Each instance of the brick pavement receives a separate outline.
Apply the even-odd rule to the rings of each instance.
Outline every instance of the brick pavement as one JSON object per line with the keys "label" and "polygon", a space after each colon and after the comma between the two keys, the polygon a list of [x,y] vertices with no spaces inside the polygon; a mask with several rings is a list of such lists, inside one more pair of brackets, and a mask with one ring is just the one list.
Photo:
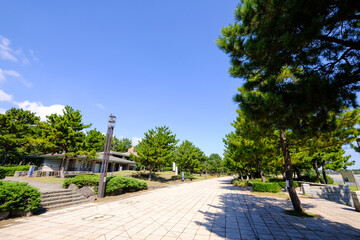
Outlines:
{"label": "brick pavement", "polygon": [[220,178],[200,182],[188,183],[151,191],[128,198],[106,203],[90,203],[60,210],[48,212],[44,214],[10,221],[0,222],[0,238],[9,240],[16,239],[115,239],[185,239],[281,239],[360,239],[360,214],[349,207],[324,200],[303,198],[301,200],[308,211],[322,215],[319,219],[305,218],[300,218],[284,214],[284,209],[291,209],[290,201],[280,199],[256,197],[230,185],[230,178]]}

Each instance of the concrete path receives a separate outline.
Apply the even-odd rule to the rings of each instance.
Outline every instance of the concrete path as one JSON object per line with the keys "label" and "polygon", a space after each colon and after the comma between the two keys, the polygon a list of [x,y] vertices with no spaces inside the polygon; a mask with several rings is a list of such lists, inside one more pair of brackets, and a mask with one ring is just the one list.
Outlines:
{"label": "concrete path", "polygon": [[360,213],[356,212],[351,208],[328,201],[313,199],[301,199],[307,210],[321,215],[319,219],[293,217],[283,213],[284,209],[291,209],[290,201],[271,198],[255,197],[237,187],[230,186],[230,178],[219,178],[210,180],[183,184],[146,192],[129,198],[107,203],[90,203],[70,208],[55,211],[51,211],[41,215],[9,221],[0,222],[0,239],[80,239],[184,239],[284,239],[360,239]]}
{"label": "concrete path", "polygon": [[51,183],[36,181],[30,179],[26,179],[17,177],[7,177],[3,180],[7,181],[20,182],[25,182],[32,186],[33,186],[39,189],[40,192],[45,192],[59,190],[65,190],[60,186],[63,186],[59,183]]}

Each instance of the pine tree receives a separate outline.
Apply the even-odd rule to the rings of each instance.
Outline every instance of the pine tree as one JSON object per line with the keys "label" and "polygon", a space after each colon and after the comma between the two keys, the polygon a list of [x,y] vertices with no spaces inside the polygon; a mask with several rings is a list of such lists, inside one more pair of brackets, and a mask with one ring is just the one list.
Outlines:
{"label": "pine tree", "polygon": [[51,153],[55,153],[64,154],[63,158],[60,165],[60,169],[61,177],[64,177],[64,166],[69,156],[86,155],[90,157],[94,152],[90,150],[82,148],[83,144],[84,135],[83,130],[91,126],[91,124],[87,125],[82,123],[82,116],[79,110],[75,110],[69,106],[66,106],[64,110],[62,115],[54,114],[47,116],[47,120],[43,127],[43,136],[46,141],[44,146],[47,151]]}
{"label": "pine tree", "polygon": [[20,155],[18,154],[22,155],[27,152],[25,148],[38,145],[40,141],[38,133],[40,118],[34,115],[36,114],[22,109],[11,108],[11,109],[5,112],[5,114],[0,114],[0,148],[2,152],[2,158],[1,165],[7,164],[9,153],[13,155]]}
{"label": "pine tree", "polygon": [[131,154],[130,157],[136,161],[149,168],[150,171],[149,176],[149,180],[151,180],[152,171],[156,166],[169,164],[173,156],[173,152],[176,144],[179,140],[176,140],[176,135],[171,132],[167,126],[163,126],[161,127],[155,127],[155,129],[151,129],[144,133],[144,137],[140,143],[136,146],[135,150],[138,155]]}

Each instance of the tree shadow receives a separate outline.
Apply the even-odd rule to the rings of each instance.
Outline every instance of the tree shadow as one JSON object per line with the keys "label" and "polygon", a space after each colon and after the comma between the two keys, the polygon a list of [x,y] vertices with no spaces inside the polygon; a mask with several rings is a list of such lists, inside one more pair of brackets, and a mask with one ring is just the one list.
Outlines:
{"label": "tree shadow", "polygon": [[[258,197],[247,194],[241,188],[230,186],[222,186],[224,189],[235,190],[234,193],[225,193],[220,198],[220,203],[215,205],[208,204],[208,211],[199,211],[206,216],[202,222],[196,221],[197,224],[206,228],[216,236],[228,239],[327,239],[360,239],[360,230],[346,224],[330,221],[320,216],[316,218],[304,218],[288,215],[283,211],[292,209],[291,201],[268,197]],[[305,210],[314,206],[311,204],[303,204]],[[230,181],[223,181],[228,183]]]}

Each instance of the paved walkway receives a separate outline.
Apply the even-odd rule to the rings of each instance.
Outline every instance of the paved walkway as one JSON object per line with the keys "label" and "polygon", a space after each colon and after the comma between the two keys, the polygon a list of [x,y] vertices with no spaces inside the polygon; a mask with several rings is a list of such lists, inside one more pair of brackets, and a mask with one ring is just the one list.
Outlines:
{"label": "paved walkway", "polygon": [[360,239],[360,213],[356,212],[351,208],[327,201],[314,199],[302,199],[303,204],[308,211],[322,215],[317,219],[292,217],[283,213],[283,209],[291,209],[291,201],[268,198],[255,197],[230,185],[230,178],[219,178],[210,180],[178,185],[163,189],[154,190],[125,199],[107,203],[91,203],[55,211],[51,211],[41,215],[9,221],[0,222],[0,239],[80,239],[181,239],[185,240],[192,239],[324,239]]}
{"label": "paved walkway", "polygon": [[[63,190],[62,185],[63,184],[57,183],[49,183],[45,182],[35,181],[31,179],[28,179],[16,177],[7,177],[3,180],[7,181],[20,182],[25,182],[32,186],[33,186],[39,189],[40,192],[44,192],[58,190]],[[1,240],[1,236],[0,238]]]}

